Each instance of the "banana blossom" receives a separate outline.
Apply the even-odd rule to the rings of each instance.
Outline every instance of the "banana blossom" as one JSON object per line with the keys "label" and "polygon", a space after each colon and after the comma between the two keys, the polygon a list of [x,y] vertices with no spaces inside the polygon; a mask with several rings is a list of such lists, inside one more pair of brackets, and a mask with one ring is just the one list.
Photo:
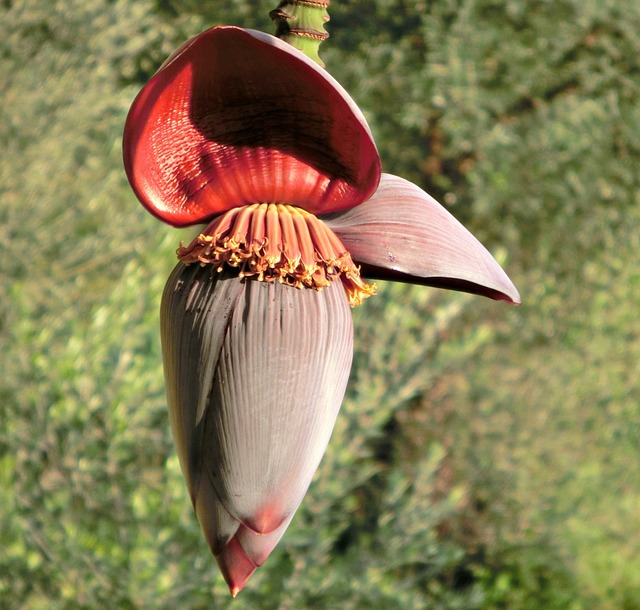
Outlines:
{"label": "banana blossom", "polygon": [[141,203],[157,218],[175,227],[210,223],[189,245],[178,248],[179,262],[167,282],[161,306],[161,334],[171,427],[187,489],[206,538],[234,597],[273,550],[301,502],[328,443],[348,380],[354,348],[351,308],[375,291],[363,278],[393,280],[464,291],[518,304],[518,291],[492,256],[455,218],[419,187],[401,178],[381,173],[381,162],[366,119],[348,94],[326,71],[291,46],[265,33],[233,27],[214,27],[188,41],[170,57],[137,96],[128,115],[124,136],[124,163],[130,183]]}

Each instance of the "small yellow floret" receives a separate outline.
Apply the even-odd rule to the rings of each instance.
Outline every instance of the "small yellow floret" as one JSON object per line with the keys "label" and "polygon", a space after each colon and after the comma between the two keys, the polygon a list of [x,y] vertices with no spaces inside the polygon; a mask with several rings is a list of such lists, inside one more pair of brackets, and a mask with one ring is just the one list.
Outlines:
{"label": "small yellow floret", "polygon": [[343,283],[350,305],[354,306],[375,293],[375,285],[368,285],[360,277],[359,269],[336,234],[324,223],[313,214],[292,206],[280,204],[255,204],[230,210],[218,217],[186,247],[180,246],[177,251],[178,258],[186,264],[213,265],[218,272],[226,266],[239,269],[239,276],[269,282],[277,281],[298,288],[312,288],[318,290],[328,286],[339,277]]}

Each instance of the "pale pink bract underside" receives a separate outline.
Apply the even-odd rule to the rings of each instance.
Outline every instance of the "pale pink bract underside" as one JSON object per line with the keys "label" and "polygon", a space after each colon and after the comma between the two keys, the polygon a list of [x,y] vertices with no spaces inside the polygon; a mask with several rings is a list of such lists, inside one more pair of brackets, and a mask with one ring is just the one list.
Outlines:
{"label": "pale pink bract underside", "polygon": [[399,281],[464,291],[516,304],[520,303],[520,295],[508,276],[483,245],[439,203],[416,185],[398,176],[383,174],[378,189],[369,200],[355,208],[323,217],[328,226],[337,234],[357,264],[361,265],[363,276],[367,278]]}

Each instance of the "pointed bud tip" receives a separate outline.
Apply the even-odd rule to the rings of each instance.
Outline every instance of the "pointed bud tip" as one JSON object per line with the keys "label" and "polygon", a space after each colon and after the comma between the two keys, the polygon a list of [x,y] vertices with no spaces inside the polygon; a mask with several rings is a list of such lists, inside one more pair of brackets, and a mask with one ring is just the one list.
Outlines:
{"label": "pointed bud tip", "polygon": [[234,536],[227,544],[222,552],[216,558],[222,574],[229,588],[231,595],[235,598],[238,593],[242,590],[249,579],[258,567],[251,561],[238,541]]}

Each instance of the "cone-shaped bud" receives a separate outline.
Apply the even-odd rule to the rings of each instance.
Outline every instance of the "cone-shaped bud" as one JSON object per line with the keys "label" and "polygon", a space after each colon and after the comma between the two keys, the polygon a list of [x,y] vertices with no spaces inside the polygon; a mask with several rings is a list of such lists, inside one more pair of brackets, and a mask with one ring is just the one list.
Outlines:
{"label": "cone-shaped bud", "polygon": [[166,285],[161,308],[162,342],[171,426],[185,479],[199,522],[233,594],[239,591],[256,568],[262,564],[280,539],[304,495],[328,443],[349,377],[353,346],[352,317],[342,282],[334,282],[321,290],[297,290],[283,283],[239,278],[228,270],[218,272],[211,266],[178,264]]}

